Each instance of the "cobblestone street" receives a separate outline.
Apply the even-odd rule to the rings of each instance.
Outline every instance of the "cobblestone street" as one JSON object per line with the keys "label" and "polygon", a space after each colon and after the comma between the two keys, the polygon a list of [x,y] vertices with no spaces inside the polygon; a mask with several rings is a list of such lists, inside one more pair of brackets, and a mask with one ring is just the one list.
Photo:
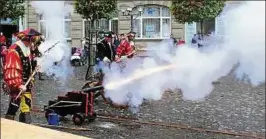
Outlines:
{"label": "cobblestone street", "polygon": [[[95,110],[100,114],[129,115],[137,118],[142,121],[152,121],[170,123],[174,123],[182,125],[188,125],[192,127],[212,129],[213,130],[232,130],[236,132],[244,132],[255,133],[263,137],[265,133],[265,84],[255,87],[237,80],[231,74],[226,77],[222,77],[216,85],[214,90],[206,100],[201,102],[181,101],[181,95],[178,91],[166,92],[163,98],[159,101],[148,101],[143,104],[137,114],[133,114],[128,111],[125,111],[111,108],[100,100],[96,104]],[[191,130],[170,128],[155,126],[149,126],[145,125],[137,126],[132,123],[127,123],[112,121],[108,121],[98,118],[94,123],[85,123],[82,127],[92,129],[92,131],[80,131],[62,130],[65,131],[84,136],[101,139],[115,139],[124,138],[129,139],[133,138],[144,139],[180,139],[211,139],[215,138],[219,139],[238,138],[251,138],[249,137],[239,137],[208,132],[199,132]],[[81,68],[75,68],[75,76],[69,80],[66,87],[63,88],[57,83],[51,79],[47,79],[43,81],[36,79],[36,85],[33,105],[40,108],[47,104],[49,100],[53,99],[58,95],[70,90],[79,90],[85,82],[84,80],[85,70],[82,66]],[[1,93],[1,116],[3,117],[6,111],[9,98]],[[33,122],[45,124],[47,123],[43,113],[33,113]],[[61,125],[71,127],[76,127],[72,122],[70,116],[68,121],[62,122]]]}

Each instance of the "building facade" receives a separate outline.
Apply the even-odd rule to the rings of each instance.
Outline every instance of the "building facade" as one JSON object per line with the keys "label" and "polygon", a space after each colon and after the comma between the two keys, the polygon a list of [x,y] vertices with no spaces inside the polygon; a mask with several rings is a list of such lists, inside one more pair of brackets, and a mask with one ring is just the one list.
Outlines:
{"label": "building facade", "polygon": [[[181,24],[175,21],[171,13],[169,8],[171,1],[163,0],[165,1],[139,1],[133,0],[131,1],[118,1],[117,7],[120,12],[111,20],[102,19],[99,23],[99,27],[103,30],[107,31],[111,30],[118,34],[124,33],[128,33],[131,29],[136,32],[136,45],[141,47],[145,47],[148,43],[153,42],[158,42],[164,39],[170,38],[171,33],[176,39],[184,39],[189,42],[195,33],[199,31],[199,27],[197,23],[189,24]],[[67,34],[65,39],[67,40],[70,46],[81,46],[81,39],[85,37],[85,27],[89,21],[84,20],[78,13],[72,13],[74,14],[65,17],[63,21],[64,28],[63,31]],[[46,28],[45,19],[42,18],[42,16],[37,14],[35,9],[31,5],[29,1],[27,1],[26,8],[26,14],[23,20],[23,28],[33,28],[39,31],[46,36],[50,35],[49,34]],[[207,32],[218,30],[219,27],[222,26],[221,22],[218,18],[215,20],[206,22],[206,23],[203,27],[206,33]],[[134,15],[131,23],[131,16],[123,13],[127,11],[131,11]],[[71,1],[66,1],[71,4]],[[140,11],[142,11],[140,15]]]}

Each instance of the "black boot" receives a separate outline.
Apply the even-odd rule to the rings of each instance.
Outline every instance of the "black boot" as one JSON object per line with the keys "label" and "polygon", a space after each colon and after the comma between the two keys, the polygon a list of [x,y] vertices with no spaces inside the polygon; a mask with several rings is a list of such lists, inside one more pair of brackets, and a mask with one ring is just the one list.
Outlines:
{"label": "black boot", "polygon": [[11,120],[15,120],[15,116],[13,115],[6,115],[5,118]]}
{"label": "black boot", "polygon": [[10,103],[9,101],[9,106],[5,116],[5,118],[11,120],[15,120],[16,112],[17,112],[19,108],[20,100],[13,101],[15,100],[11,98]]}
{"label": "black boot", "polygon": [[30,124],[31,122],[31,117],[30,112],[23,113],[21,112],[19,116],[19,121],[25,123]]}
{"label": "black boot", "polygon": [[39,71],[38,76],[39,76],[39,80],[44,80],[42,77],[42,75]]}

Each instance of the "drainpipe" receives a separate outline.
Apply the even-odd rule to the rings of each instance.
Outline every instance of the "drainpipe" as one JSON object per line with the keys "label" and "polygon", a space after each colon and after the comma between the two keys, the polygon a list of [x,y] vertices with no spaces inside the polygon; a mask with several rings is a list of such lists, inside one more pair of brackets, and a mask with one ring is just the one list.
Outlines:
{"label": "drainpipe", "polygon": [[130,32],[133,32],[133,14],[130,15],[131,19],[131,23]]}

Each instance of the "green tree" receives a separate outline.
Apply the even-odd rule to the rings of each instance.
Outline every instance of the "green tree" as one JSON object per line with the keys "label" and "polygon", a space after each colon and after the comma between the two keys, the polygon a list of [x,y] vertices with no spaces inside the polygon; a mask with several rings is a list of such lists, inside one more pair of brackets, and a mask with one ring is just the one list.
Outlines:
{"label": "green tree", "polygon": [[95,20],[104,18],[108,19],[112,18],[112,17],[117,10],[117,0],[74,0],[75,9],[78,14],[80,14],[83,18],[88,20],[88,19],[93,23]]}
{"label": "green tree", "polygon": [[26,1],[22,0],[1,0],[0,3],[0,19],[5,19],[9,18],[15,20],[20,18],[18,17],[20,17],[24,16],[25,12],[24,3]]}
{"label": "green tree", "polygon": [[223,9],[223,8],[225,5],[226,0],[172,0],[172,3],[170,7],[172,13],[176,21],[180,23],[186,23],[199,22],[201,27],[201,33],[202,35],[203,25],[203,21],[206,20],[211,20],[218,16]]}
{"label": "green tree", "polygon": [[[96,33],[95,35],[92,35],[92,32],[90,33],[89,37],[91,43],[93,39],[90,37],[93,36],[96,41],[99,36],[96,37],[97,32],[99,32],[94,29],[96,29],[95,22],[96,21],[100,19],[109,19],[113,17],[113,16],[117,11],[117,0],[74,0],[74,4],[76,12],[82,16],[85,19],[90,21],[90,25],[84,27],[87,35],[89,30],[87,27],[90,26],[90,30],[91,30],[95,30],[93,32]],[[92,69],[91,64],[94,65],[93,63],[95,63],[95,54],[93,48],[94,47],[89,47],[89,52],[90,58],[89,56],[88,63],[89,67],[86,74],[86,80],[89,74]],[[86,37],[88,36],[86,35],[85,35]]]}

